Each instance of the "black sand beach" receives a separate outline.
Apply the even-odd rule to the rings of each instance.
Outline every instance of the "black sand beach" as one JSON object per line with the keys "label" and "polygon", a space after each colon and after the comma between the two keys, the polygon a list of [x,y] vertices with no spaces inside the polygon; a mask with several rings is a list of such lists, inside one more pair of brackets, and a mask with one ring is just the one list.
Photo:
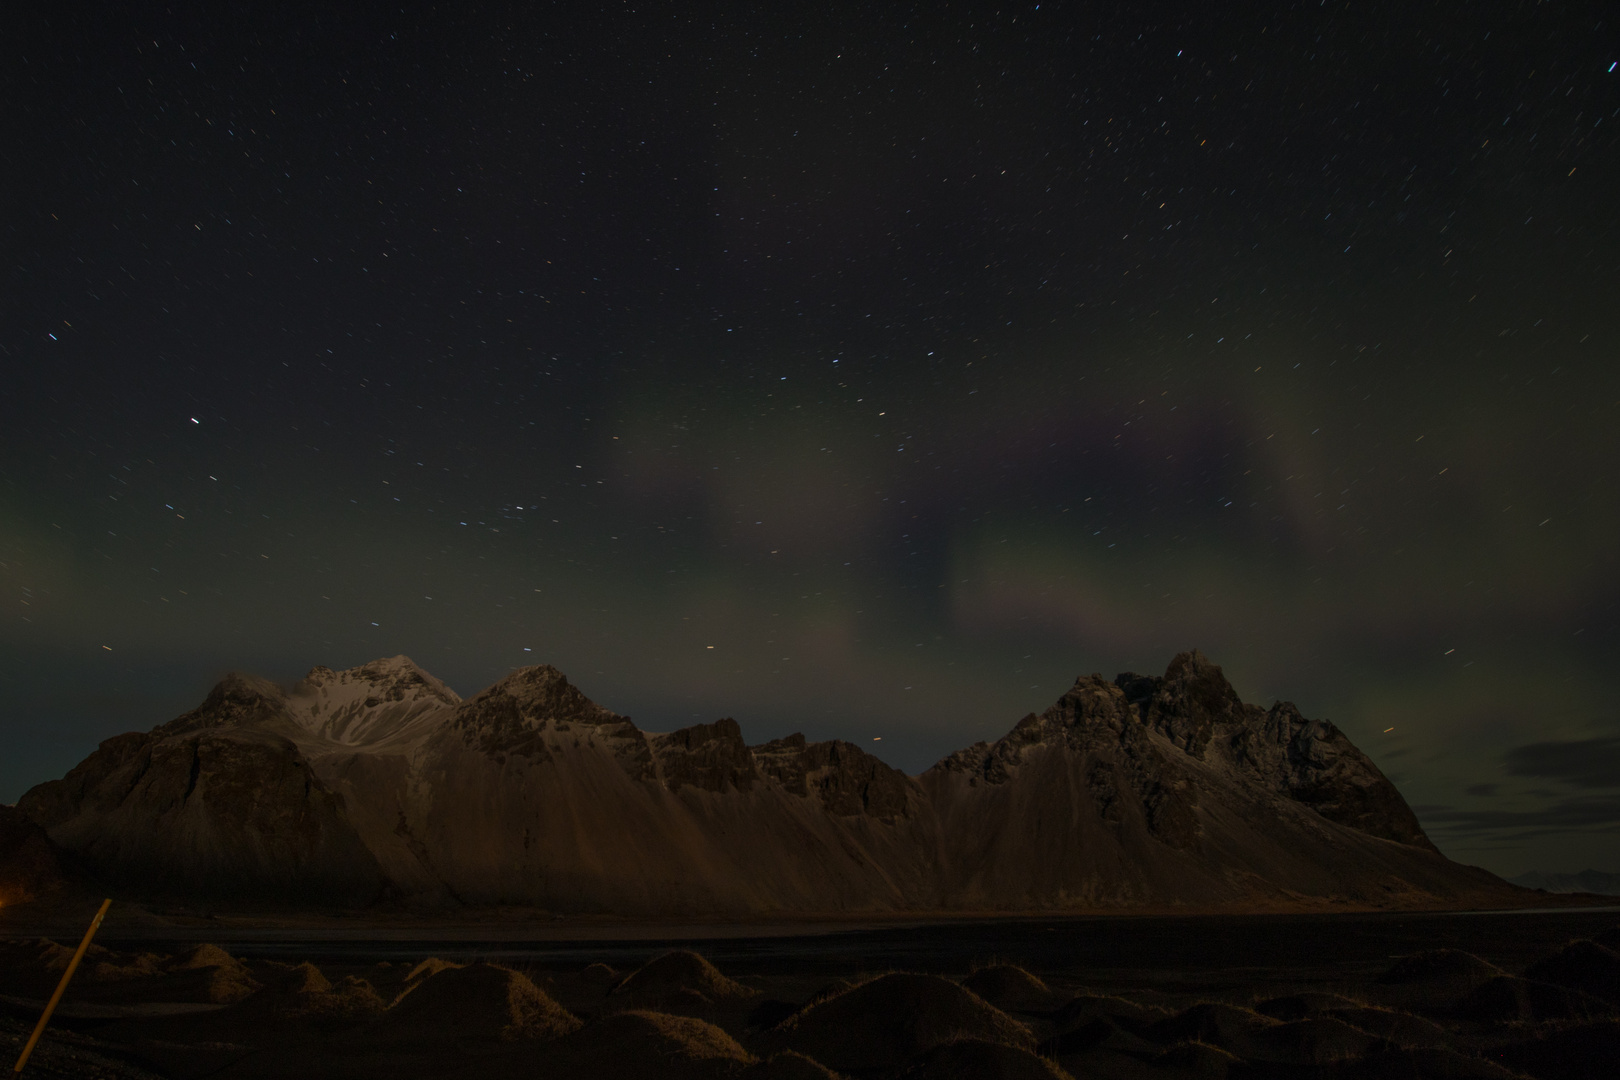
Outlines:
{"label": "black sand beach", "polygon": [[[595,939],[568,938],[559,922],[404,927],[369,934],[361,927],[193,926],[114,926],[86,961],[27,1075],[74,1077],[471,1076],[826,1077],[950,1076],[1137,1077],[1533,1077],[1543,1080],[1610,1075],[1620,1044],[1620,906],[1464,913],[1368,913],[921,920],[885,925],[598,925]],[[20,1045],[67,951],[21,934],[4,940],[4,1041]]]}

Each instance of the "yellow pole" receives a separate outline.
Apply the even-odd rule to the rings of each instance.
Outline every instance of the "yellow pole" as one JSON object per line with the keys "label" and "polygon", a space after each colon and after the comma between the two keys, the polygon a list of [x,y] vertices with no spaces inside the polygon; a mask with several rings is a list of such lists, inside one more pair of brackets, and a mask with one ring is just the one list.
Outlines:
{"label": "yellow pole", "polygon": [[54,1010],[62,997],[71,979],[113,901],[109,898],[104,900],[72,958],[14,1068],[14,1077],[20,1076],[31,1054],[44,1031]]}

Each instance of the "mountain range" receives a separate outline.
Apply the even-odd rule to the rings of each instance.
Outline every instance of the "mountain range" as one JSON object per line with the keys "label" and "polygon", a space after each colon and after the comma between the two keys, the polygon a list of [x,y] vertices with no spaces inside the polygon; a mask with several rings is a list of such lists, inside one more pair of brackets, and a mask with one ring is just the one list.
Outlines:
{"label": "mountain range", "polygon": [[467,700],[403,656],[344,671],[318,667],[290,689],[247,675],[226,676],[196,709],[150,731],[111,737],[63,778],[35,786],[17,804],[58,848],[100,880],[138,894],[260,904],[440,907],[507,905],[622,915],[1039,911],[1136,908],[1439,907],[1512,904],[1523,893],[1483,870],[1450,862],[1433,847],[1396,787],[1330,722],[1307,719],[1286,701],[1264,708],[1242,702],[1218,666],[1196,651],[1176,655],[1163,676],[1083,676],[1045,713],[1023,717],[1003,738],[955,752],[918,776],[905,775],[849,741],[808,742],[801,734],[750,746],[732,718],[656,734],[593,702],[552,666],[525,667]]}
{"label": "mountain range", "polygon": [[1528,871],[1508,880],[1525,888],[1542,890],[1554,893],[1582,893],[1612,896],[1620,896],[1620,873],[1605,872],[1591,869],[1576,872]]}

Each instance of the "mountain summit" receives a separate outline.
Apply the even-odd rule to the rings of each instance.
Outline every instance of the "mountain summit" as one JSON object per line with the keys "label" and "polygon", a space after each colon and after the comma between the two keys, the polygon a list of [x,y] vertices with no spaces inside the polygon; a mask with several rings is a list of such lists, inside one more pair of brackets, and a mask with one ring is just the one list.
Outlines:
{"label": "mountain summit", "polygon": [[731,718],[658,735],[593,702],[551,666],[522,668],[466,701],[403,656],[340,672],[318,667],[290,691],[250,676],[228,675],[196,710],[150,731],[111,738],[64,777],[27,791],[18,807],[97,874],[136,892],[295,903],[523,904],[564,911],[643,915],[932,911],[1025,911],[1144,907],[1320,906],[1433,907],[1513,902],[1517,891],[1484,871],[1450,862],[1436,851],[1398,791],[1336,727],[1280,702],[1267,710],[1241,701],[1218,667],[1196,651],[1175,656],[1163,677],[1086,675],[1043,714],[1024,717],[1000,740],[960,750],[914,778],[849,743],[789,737],[750,747]]}

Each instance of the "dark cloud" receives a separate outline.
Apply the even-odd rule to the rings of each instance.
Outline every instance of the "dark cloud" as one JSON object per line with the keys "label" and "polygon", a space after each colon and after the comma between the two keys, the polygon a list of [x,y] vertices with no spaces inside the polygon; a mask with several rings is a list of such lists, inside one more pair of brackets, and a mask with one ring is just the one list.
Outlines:
{"label": "dark cloud", "polygon": [[1590,831],[1620,827],[1620,796],[1602,795],[1566,799],[1541,808],[1518,810],[1463,810],[1449,807],[1427,806],[1418,811],[1425,827],[1454,834],[1474,834],[1512,831],[1522,837],[1576,831]]}
{"label": "dark cloud", "polygon": [[1465,790],[1466,794],[1479,797],[1494,797],[1498,792],[1501,785],[1493,783],[1482,783],[1469,786]]}
{"label": "dark cloud", "polygon": [[1510,775],[1560,779],[1579,787],[1596,788],[1620,787],[1620,737],[1605,737],[1585,740],[1539,742],[1512,748],[1505,757],[1505,765]]}

